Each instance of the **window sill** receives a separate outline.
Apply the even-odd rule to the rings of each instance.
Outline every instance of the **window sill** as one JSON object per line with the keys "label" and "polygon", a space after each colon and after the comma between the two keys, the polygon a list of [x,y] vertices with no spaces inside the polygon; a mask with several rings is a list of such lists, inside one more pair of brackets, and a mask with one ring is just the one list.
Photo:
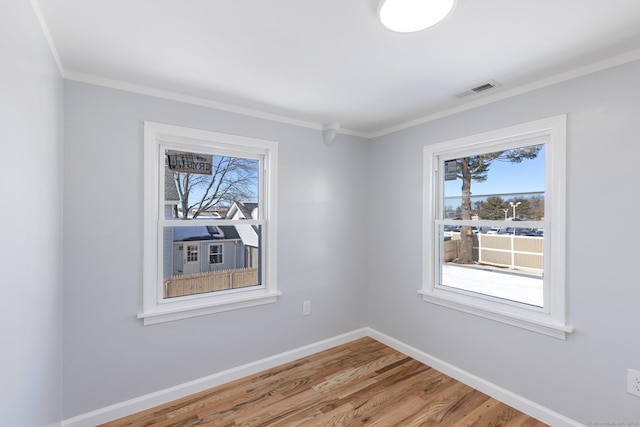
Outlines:
{"label": "window sill", "polygon": [[143,325],[150,325],[205,315],[245,308],[266,304],[275,303],[282,292],[272,292],[239,296],[212,301],[211,298],[207,298],[207,302],[203,303],[194,303],[187,306],[176,307],[175,304],[169,303],[165,305],[160,304],[154,309],[138,314],[138,318],[143,320]]}
{"label": "window sill", "polygon": [[529,318],[523,315],[513,313],[478,304],[473,304],[458,298],[454,295],[450,296],[421,290],[418,293],[422,295],[424,301],[488,319],[514,326],[560,339],[565,340],[567,333],[572,333],[574,329],[570,326],[553,322],[549,319],[543,317],[535,318]]}

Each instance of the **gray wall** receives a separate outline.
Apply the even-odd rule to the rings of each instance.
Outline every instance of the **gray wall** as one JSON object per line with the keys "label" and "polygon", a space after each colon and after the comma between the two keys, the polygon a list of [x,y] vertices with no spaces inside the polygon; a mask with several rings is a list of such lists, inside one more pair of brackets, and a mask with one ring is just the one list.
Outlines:
{"label": "gray wall", "polygon": [[0,169],[0,243],[1,296],[0,305],[0,424],[4,426],[37,426],[52,425],[61,419],[62,355],[62,217],[63,83],[29,1],[9,1],[0,3],[0,138],[2,165]]}
{"label": "gray wall", "polygon": [[[331,148],[324,147],[320,131],[282,124],[81,83],[67,82],[65,88],[65,134],[64,262],[65,274],[64,347],[64,418],[68,418],[331,337],[366,326],[366,251],[364,244],[368,230],[365,211],[367,204],[367,140],[340,135]],[[144,327],[135,315],[141,311],[142,245],[143,120],[279,141],[278,236],[278,283],[284,295],[274,304]],[[302,318],[302,299],[312,299],[313,315]]]}
{"label": "gray wall", "polygon": [[[633,222],[640,196],[635,188],[637,169],[631,162],[640,155],[640,63],[636,62],[546,88],[369,141],[340,135],[333,148],[324,147],[318,131],[72,82],[63,86],[29,1],[4,2],[0,8],[0,138],[3,147],[1,228],[3,297],[0,301],[0,379],[0,424],[42,426],[291,349],[367,325],[514,392],[584,423],[637,421],[639,400],[625,392],[626,367],[640,369],[637,311],[640,290],[634,265],[638,252]],[[563,113],[568,113],[568,318],[577,331],[562,341],[425,303],[420,299],[422,154],[423,145]],[[142,120],[149,120],[280,141],[279,232],[279,284],[285,295],[275,304],[145,327],[135,317],[141,308],[142,212]],[[301,300],[313,300],[313,315],[301,317]]]}
{"label": "gray wall", "polygon": [[[393,220],[392,233],[370,233],[369,238],[369,326],[467,371],[583,423],[640,421],[640,399],[626,393],[626,368],[640,369],[640,344],[638,324],[639,283],[636,265],[638,254],[637,220],[639,201],[637,160],[640,156],[640,62],[635,62],[474,109],[376,139],[370,147],[369,223],[376,226]],[[568,112],[567,223],[567,256],[568,320],[577,330],[563,341],[423,302],[417,292],[421,285],[422,177],[422,148],[426,145],[556,115]],[[379,251],[381,247],[404,248],[400,251]],[[395,216],[379,206],[394,207]]]}

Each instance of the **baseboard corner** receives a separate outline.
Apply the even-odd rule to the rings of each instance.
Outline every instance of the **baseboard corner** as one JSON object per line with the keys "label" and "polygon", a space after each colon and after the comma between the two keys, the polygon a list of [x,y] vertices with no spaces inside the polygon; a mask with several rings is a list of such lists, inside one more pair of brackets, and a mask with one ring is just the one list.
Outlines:
{"label": "baseboard corner", "polygon": [[367,328],[368,336],[429,366],[443,373],[524,413],[554,427],[584,427],[584,425],[552,410],[479,377],[400,341],[390,336],[371,328]]}

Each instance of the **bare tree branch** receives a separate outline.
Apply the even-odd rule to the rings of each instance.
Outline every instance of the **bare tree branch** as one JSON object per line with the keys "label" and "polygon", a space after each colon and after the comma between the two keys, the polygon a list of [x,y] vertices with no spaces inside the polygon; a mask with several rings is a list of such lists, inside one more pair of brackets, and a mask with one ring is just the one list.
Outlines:
{"label": "bare tree branch", "polygon": [[226,156],[213,156],[212,173],[208,175],[193,174],[181,172],[174,172],[173,174],[180,200],[181,210],[178,214],[180,218],[185,219],[195,218],[210,209],[219,206],[229,205],[236,200],[246,200],[257,196],[258,177],[257,172],[257,161],[253,160]]}

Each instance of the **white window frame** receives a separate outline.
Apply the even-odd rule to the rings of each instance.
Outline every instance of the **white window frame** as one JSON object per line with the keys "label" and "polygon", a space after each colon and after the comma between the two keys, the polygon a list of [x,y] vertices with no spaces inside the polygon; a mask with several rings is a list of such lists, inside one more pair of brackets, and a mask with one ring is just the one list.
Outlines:
{"label": "white window frame", "polygon": [[[207,246],[207,258],[208,264],[212,265],[217,264],[223,264],[224,262],[224,245],[219,243],[209,243]],[[216,262],[211,262],[211,255],[214,255],[219,257],[220,261]],[[211,249],[215,247],[219,249],[220,250],[212,254]]]}
{"label": "white window frame", "polygon": [[[280,293],[277,288],[277,223],[276,219],[278,146],[277,142],[144,121],[144,217],[143,298],[142,311],[137,315],[147,325],[238,309],[276,302]],[[162,217],[164,198],[164,173],[160,173],[164,165],[164,151],[166,147],[193,152],[226,153],[258,159],[261,166],[259,195],[260,207],[257,219],[242,220],[242,224],[261,225],[262,249],[262,274],[260,286],[168,299],[163,298],[162,283],[163,256],[162,251],[163,228],[167,226],[187,226],[193,224],[178,224]],[[232,225],[238,221],[219,219],[199,220],[198,225]]]}
{"label": "white window frame", "polygon": [[[425,301],[526,329],[566,340],[566,335],[574,330],[566,324],[565,254],[566,146],[566,114],[493,131],[430,145],[424,147],[423,232],[423,285],[419,292]],[[544,263],[543,308],[528,306],[469,292],[462,292],[439,284],[440,254],[439,248],[438,221],[442,219],[441,199],[444,175],[443,160],[469,155],[499,151],[508,147],[531,145],[526,141],[545,140],[545,174]],[[476,225],[470,221],[456,221],[461,225]]]}

